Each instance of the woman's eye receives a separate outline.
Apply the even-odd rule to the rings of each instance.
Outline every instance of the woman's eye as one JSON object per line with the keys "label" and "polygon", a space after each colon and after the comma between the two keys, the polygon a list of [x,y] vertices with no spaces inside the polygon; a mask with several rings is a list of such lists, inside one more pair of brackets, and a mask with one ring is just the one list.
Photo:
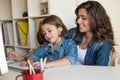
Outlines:
{"label": "woman's eye", "polygon": [[86,20],[88,18],[83,18],[81,19]]}
{"label": "woman's eye", "polygon": [[79,19],[79,16],[77,16],[77,19]]}

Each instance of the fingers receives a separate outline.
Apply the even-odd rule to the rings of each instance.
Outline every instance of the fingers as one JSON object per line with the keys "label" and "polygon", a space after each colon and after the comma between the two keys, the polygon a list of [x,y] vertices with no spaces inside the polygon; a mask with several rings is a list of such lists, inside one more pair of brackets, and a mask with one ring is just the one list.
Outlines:
{"label": "fingers", "polygon": [[34,61],[33,66],[40,66],[40,62],[35,62]]}
{"label": "fingers", "polygon": [[9,52],[7,56],[7,60],[10,60],[21,61],[23,58],[24,57],[15,52]]}
{"label": "fingers", "polygon": [[[29,64],[25,61],[22,61],[20,64],[20,66],[25,66]],[[29,60],[31,65],[33,65],[33,61],[31,61]]]}
{"label": "fingers", "polygon": [[15,52],[9,52],[7,56],[7,60],[11,60],[14,59],[15,55]]}
{"label": "fingers", "polygon": [[27,64],[27,62],[26,61],[22,61],[20,64],[20,66],[26,66]]}

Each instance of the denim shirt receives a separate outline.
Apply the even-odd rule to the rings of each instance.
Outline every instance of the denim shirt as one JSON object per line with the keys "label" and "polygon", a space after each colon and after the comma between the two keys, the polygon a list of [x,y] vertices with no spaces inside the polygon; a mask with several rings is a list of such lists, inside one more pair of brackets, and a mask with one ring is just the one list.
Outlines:
{"label": "denim shirt", "polygon": [[62,40],[60,44],[56,47],[54,53],[52,50],[52,45],[53,47],[52,43],[46,44],[48,45],[43,44],[40,48],[37,49],[35,53],[32,54],[32,56],[33,56],[35,61],[39,61],[41,57],[42,58],[46,56],[47,56],[47,61],[51,61],[56,60],[63,58],[67,58],[70,62],[71,64],[75,64],[77,59],[77,47],[73,40],[72,39],[68,39],[62,38]]}
{"label": "denim shirt", "polygon": [[[104,66],[108,66],[109,59],[110,51],[111,44],[105,41],[96,41],[92,38],[90,42],[88,44],[87,50],[84,62],[84,65],[89,65]],[[75,35],[76,28],[73,28],[69,30],[70,38],[72,38],[73,39]],[[76,42],[74,42],[78,45],[82,42],[82,38],[78,38],[80,39]]]}

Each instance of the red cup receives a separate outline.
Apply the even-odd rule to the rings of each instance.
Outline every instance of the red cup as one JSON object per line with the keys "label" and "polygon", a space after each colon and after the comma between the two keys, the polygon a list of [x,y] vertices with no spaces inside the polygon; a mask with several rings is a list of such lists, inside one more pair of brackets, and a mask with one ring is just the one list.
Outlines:
{"label": "red cup", "polygon": [[30,75],[29,72],[29,70],[23,70],[21,73],[21,75],[17,75],[16,78],[16,80],[20,77],[23,77],[23,80],[43,80],[43,73],[40,72],[40,69],[34,69],[35,73],[35,74]]}

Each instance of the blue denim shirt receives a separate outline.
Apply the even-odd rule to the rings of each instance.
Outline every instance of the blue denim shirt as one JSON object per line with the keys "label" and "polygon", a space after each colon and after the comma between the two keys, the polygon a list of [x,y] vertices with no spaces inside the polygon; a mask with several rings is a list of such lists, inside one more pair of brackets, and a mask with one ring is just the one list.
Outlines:
{"label": "blue denim shirt", "polygon": [[57,46],[54,52],[52,50],[52,45],[53,47],[52,43],[46,44],[48,45],[43,45],[39,48],[37,49],[35,53],[32,54],[33,58],[34,56],[35,61],[39,61],[41,57],[42,58],[46,56],[47,56],[47,61],[51,61],[63,58],[67,58],[71,63],[71,64],[75,64],[77,59],[77,47],[73,40],[72,39],[68,39],[62,38],[62,39],[61,43]]}
{"label": "blue denim shirt", "polygon": [[[90,42],[89,42],[86,54],[84,62],[84,65],[93,65],[104,66],[108,66],[109,58],[111,44],[105,41],[96,41],[93,39],[92,38]],[[73,39],[75,35],[76,28],[73,28],[69,30],[70,38],[72,38]],[[79,38],[79,41],[75,42],[78,46],[82,41],[82,38]]]}

